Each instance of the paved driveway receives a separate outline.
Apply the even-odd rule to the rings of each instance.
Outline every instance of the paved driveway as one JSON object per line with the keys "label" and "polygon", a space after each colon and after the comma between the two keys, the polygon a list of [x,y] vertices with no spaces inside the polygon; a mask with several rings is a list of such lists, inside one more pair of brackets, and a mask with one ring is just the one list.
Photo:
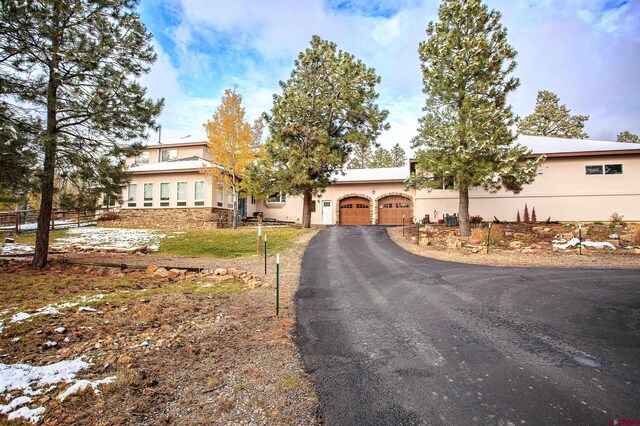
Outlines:
{"label": "paved driveway", "polygon": [[315,236],[303,258],[301,282],[296,298],[298,340],[305,362],[320,395],[323,418],[328,425],[471,424],[549,424],[604,425],[615,419],[640,419],[640,270],[589,270],[510,268],[457,264],[418,257],[401,249],[388,238],[384,227],[332,227]]}

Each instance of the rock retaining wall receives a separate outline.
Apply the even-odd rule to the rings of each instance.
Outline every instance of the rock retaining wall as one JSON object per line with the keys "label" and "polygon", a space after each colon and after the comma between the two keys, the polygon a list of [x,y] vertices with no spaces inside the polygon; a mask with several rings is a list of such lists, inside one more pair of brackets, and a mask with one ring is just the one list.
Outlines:
{"label": "rock retaining wall", "polygon": [[98,220],[98,226],[109,226],[143,228],[176,229],[196,229],[219,228],[229,227],[232,212],[228,209],[217,208],[158,208],[136,209],[121,209],[116,219],[106,221]]}

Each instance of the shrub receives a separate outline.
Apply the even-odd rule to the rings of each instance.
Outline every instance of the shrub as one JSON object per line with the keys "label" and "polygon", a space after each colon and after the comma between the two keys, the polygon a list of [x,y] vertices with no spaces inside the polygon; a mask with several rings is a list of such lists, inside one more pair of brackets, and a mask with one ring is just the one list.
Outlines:
{"label": "shrub", "polygon": [[110,212],[106,212],[100,216],[100,220],[103,221],[119,220],[119,213],[114,211],[108,211]]}
{"label": "shrub", "polygon": [[611,214],[610,218],[609,218],[611,222],[616,223],[621,222],[624,216],[619,214],[616,212],[615,212]]}
{"label": "shrub", "polygon": [[594,221],[593,224],[596,225],[602,225],[605,224],[601,221]]}
{"label": "shrub", "polygon": [[483,218],[479,215],[475,215],[470,217],[470,223],[481,223],[483,220]]}

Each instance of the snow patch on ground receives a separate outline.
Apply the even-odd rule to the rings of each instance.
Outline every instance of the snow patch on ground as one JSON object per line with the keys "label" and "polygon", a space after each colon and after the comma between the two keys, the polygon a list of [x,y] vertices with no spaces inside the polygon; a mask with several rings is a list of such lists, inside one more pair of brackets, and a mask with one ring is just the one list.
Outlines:
{"label": "snow patch on ground", "polygon": [[[43,366],[33,366],[26,364],[6,364],[0,363],[0,395],[9,404],[0,404],[0,414],[8,414],[8,420],[23,418],[34,423],[38,422],[45,411],[45,407],[28,407],[24,405],[33,401],[28,395],[38,395],[49,392],[56,388],[59,383],[67,383],[71,384],[66,390],[58,395],[57,399],[63,401],[69,396],[91,387],[94,392],[99,393],[98,386],[104,384],[113,382],[117,378],[113,376],[93,381],[85,379],[76,379],[77,373],[82,370],[88,368],[91,364],[83,360],[82,356],[73,360],[66,360]],[[22,395],[15,397],[15,393],[22,393]]]}
{"label": "snow patch on ground", "polygon": [[0,255],[7,256],[13,255],[30,254],[34,253],[34,246],[16,243],[0,243]]}
{"label": "snow patch on ground", "polygon": [[147,246],[152,250],[157,250],[162,239],[167,237],[167,234],[155,231],[140,229],[114,228],[92,227],[86,228],[72,228],[67,231],[68,237],[59,238],[56,242],[56,245],[64,247],[66,245],[77,245],[103,247],[124,248],[131,248],[143,246]]}
{"label": "snow patch on ground", "polygon": [[552,242],[554,248],[563,249],[579,247],[580,243],[583,247],[595,247],[593,248],[603,247],[603,248],[615,250],[616,248],[614,245],[608,242],[599,242],[583,241],[582,244],[578,238],[573,238],[567,242],[563,240],[555,240]]}

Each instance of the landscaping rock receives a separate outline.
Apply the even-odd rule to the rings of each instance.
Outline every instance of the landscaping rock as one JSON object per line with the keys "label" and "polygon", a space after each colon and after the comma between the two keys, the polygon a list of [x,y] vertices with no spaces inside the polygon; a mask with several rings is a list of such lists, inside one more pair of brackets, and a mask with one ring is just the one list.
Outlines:
{"label": "landscaping rock", "polygon": [[510,248],[520,249],[523,245],[523,243],[519,241],[513,241],[509,243]]}
{"label": "landscaping rock", "polygon": [[155,277],[162,278],[167,278],[168,276],[168,272],[165,268],[161,267],[162,268],[158,268],[153,272],[153,276]]}
{"label": "landscaping rock", "polygon": [[172,268],[174,269],[170,269],[167,273],[168,278],[173,281],[175,281],[184,277],[186,273],[186,270]]}
{"label": "landscaping rock", "polygon": [[218,277],[221,283],[228,282],[233,282],[236,278],[232,275],[223,275]]}
{"label": "landscaping rock", "polygon": [[633,234],[622,234],[624,235],[620,235],[619,239],[623,241],[631,242],[632,241],[635,239],[635,235]]}
{"label": "landscaping rock", "polygon": [[481,243],[481,240],[479,239],[470,239],[469,242],[470,244],[474,244],[477,245]]}
{"label": "landscaping rock", "polygon": [[524,233],[513,233],[513,237],[516,238],[526,238],[526,234]]}
{"label": "landscaping rock", "polygon": [[562,236],[563,239],[568,241],[575,237],[574,236],[573,233],[563,233]]}
{"label": "landscaping rock", "polygon": [[228,270],[223,268],[218,268],[213,272],[215,276],[216,275],[226,275],[228,274]]}
{"label": "landscaping rock", "polygon": [[154,273],[158,268],[158,266],[154,265],[149,265],[146,270],[145,272],[148,274],[154,274]]}

